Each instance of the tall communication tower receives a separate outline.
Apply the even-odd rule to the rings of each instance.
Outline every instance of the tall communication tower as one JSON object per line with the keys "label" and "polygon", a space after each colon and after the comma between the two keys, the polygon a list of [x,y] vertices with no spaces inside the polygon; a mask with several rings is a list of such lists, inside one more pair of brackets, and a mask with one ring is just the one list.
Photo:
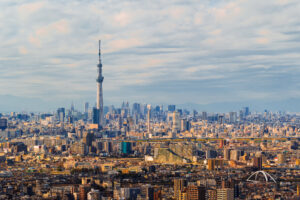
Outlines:
{"label": "tall communication tower", "polygon": [[97,84],[97,101],[98,119],[98,124],[99,128],[103,128],[104,126],[104,121],[103,104],[103,92],[102,85],[104,78],[102,75],[102,69],[101,52],[101,40],[99,40],[99,62],[97,66],[98,70],[98,76],[96,80]]}

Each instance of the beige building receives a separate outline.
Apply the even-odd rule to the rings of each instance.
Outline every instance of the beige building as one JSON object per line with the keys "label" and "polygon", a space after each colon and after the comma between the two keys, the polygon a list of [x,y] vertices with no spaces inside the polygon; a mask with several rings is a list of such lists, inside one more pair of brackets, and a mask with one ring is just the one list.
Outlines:
{"label": "beige building", "polygon": [[217,200],[234,200],[234,189],[232,188],[224,188],[220,189],[217,189]]}

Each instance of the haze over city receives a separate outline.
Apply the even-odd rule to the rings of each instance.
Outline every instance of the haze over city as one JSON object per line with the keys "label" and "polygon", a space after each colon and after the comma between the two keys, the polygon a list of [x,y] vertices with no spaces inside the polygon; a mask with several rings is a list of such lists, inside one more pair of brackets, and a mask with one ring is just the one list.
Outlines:
{"label": "haze over city", "polygon": [[91,105],[95,103],[95,68],[97,61],[97,40],[102,39],[103,73],[105,77],[104,86],[104,105],[120,105],[122,101],[137,102],[166,105],[170,103],[189,108],[204,109],[211,111],[230,111],[247,105],[261,112],[264,108],[273,110],[300,111],[299,77],[300,73],[299,44],[299,15],[300,3],[296,0],[278,0],[196,1],[80,1],[64,2],[55,1],[0,1],[0,40],[1,44],[0,71],[0,108],[3,112],[14,111],[45,111],[54,110],[60,106],[68,106],[73,102],[82,109],[83,102],[89,101]]}
{"label": "haze over city", "polygon": [[158,0],[149,1],[127,0],[61,1],[57,0],[39,1],[24,0],[14,1],[0,1],[0,200],[14,199],[27,200],[249,200],[300,200],[300,52],[300,2],[296,0]]}

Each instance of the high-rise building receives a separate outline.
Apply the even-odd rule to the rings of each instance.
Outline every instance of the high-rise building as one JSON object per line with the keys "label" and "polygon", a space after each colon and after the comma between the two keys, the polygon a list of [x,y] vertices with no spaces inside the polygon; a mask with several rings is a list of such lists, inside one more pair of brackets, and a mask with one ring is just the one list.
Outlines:
{"label": "high-rise building", "polygon": [[249,107],[244,107],[243,110],[244,116],[246,117],[250,114]]}
{"label": "high-rise building", "polygon": [[208,119],[207,112],[202,112],[202,120],[207,120]]}
{"label": "high-rise building", "polygon": [[152,108],[148,109],[147,116],[147,131],[149,135],[150,133],[150,116],[151,118],[150,114],[151,115],[150,111],[151,113],[151,109]]}
{"label": "high-rise building", "polygon": [[190,122],[186,119],[182,119],[181,122],[181,131],[185,131],[188,130],[189,131],[191,126]]}
{"label": "high-rise building", "polygon": [[174,179],[174,196],[176,200],[179,200],[180,199],[180,195],[181,193],[187,185],[187,181],[184,179]]}
{"label": "high-rise building", "polygon": [[113,149],[112,145],[113,147],[112,142],[106,141],[103,143],[103,151],[105,151],[107,153],[111,153]]}
{"label": "high-rise building", "polygon": [[196,185],[189,185],[187,188],[187,199],[190,200],[205,200],[206,198],[206,191],[205,187],[201,187]]}
{"label": "high-rise building", "polygon": [[0,121],[0,128],[1,130],[5,130],[7,127],[7,119],[3,118],[1,118]]}
{"label": "high-rise building", "polygon": [[84,113],[88,113],[89,107],[89,103],[87,102],[85,102],[84,107]]}
{"label": "high-rise building", "polygon": [[229,122],[231,123],[235,123],[237,120],[237,113],[235,112],[230,112],[229,115]]}
{"label": "high-rise building", "polygon": [[139,103],[134,103],[132,107],[132,114],[140,114],[141,112],[141,108]]}
{"label": "high-rise building", "polygon": [[174,132],[178,132],[180,129],[180,116],[178,112],[176,111],[174,111],[173,114],[173,124],[172,131]]}
{"label": "high-rise building", "polygon": [[59,108],[58,107],[57,112],[58,121],[63,122],[64,122],[65,116],[65,108]]}
{"label": "high-rise building", "polygon": [[99,62],[97,66],[98,68],[98,76],[96,80],[97,84],[97,107],[96,107],[98,111],[98,123],[99,128],[103,128],[104,124],[104,120],[103,105],[103,92],[102,85],[104,78],[102,75],[102,69],[101,52],[101,40],[99,40]]}
{"label": "high-rise building", "polygon": [[168,105],[168,111],[170,112],[174,112],[176,110],[176,106],[174,105]]}
{"label": "high-rise building", "polygon": [[124,154],[130,154],[132,151],[132,143],[128,142],[121,142],[120,144],[121,148],[121,152]]}
{"label": "high-rise building", "polygon": [[84,134],[83,139],[83,143],[87,145],[87,146],[91,146],[94,139],[94,135],[95,134],[91,133],[88,132]]}
{"label": "high-rise building", "polygon": [[99,110],[98,109],[94,107],[92,111],[92,123],[94,124],[98,124],[99,120]]}

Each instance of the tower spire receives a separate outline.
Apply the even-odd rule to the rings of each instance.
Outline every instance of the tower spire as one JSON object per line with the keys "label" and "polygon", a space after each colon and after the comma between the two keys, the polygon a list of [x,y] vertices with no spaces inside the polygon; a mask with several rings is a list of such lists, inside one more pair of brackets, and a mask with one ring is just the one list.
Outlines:
{"label": "tower spire", "polygon": [[101,62],[101,40],[99,40],[99,65]]}

